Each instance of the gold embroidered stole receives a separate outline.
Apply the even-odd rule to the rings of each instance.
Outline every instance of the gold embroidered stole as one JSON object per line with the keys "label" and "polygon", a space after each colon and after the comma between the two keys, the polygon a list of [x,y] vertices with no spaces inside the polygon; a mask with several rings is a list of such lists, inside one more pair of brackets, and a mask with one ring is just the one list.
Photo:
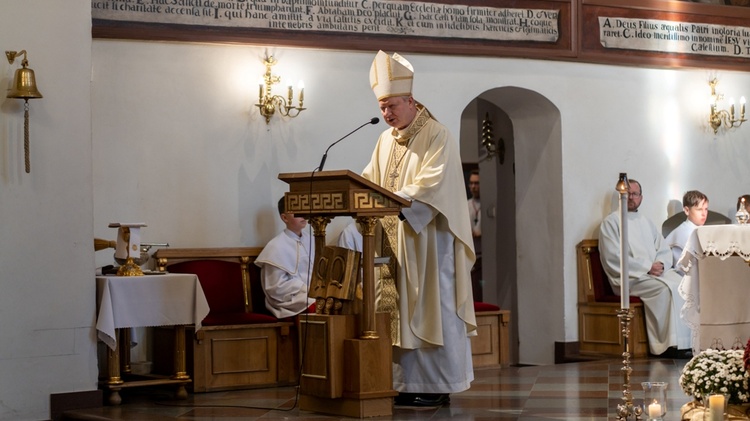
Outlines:
{"label": "gold embroidered stole", "polygon": [[[397,255],[398,241],[397,237],[399,220],[397,216],[385,216],[380,220],[383,232],[380,256],[390,257],[389,262],[380,269],[380,298],[377,311],[390,313],[391,337],[394,344],[400,343],[400,317],[398,305],[398,296],[397,283],[398,269]],[[403,130],[393,129],[393,135],[395,140],[386,169],[387,176],[384,188],[391,192],[397,192],[401,186],[401,175],[406,162],[406,156],[411,141],[424,126],[431,117],[426,108],[418,104],[418,112],[412,123]]]}

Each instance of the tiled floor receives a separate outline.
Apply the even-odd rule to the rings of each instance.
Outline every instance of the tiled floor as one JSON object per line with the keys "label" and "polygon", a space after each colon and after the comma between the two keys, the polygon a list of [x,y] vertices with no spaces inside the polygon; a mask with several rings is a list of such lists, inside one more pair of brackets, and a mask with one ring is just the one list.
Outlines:
{"label": "tiled floor", "polygon": [[[410,420],[441,420],[445,419],[476,420],[617,420],[616,409],[623,400],[622,363],[620,359],[544,366],[511,367],[505,369],[477,370],[471,390],[451,395],[451,404],[438,408],[412,408],[394,407],[393,416],[377,419]],[[336,420],[342,417],[300,411],[296,405],[296,387],[277,388],[195,394],[190,394],[187,400],[173,400],[168,389],[150,389],[128,390],[123,392],[123,405],[74,411],[66,414],[66,420],[137,420],[144,421],[193,420],[198,421],[219,420],[223,421],[263,419],[290,420]],[[691,399],[681,391],[678,383],[681,370],[687,360],[677,360],[652,358],[632,361],[631,387],[634,404],[640,404],[643,397],[641,381],[668,381],[668,412],[664,421],[680,420],[680,407]]]}

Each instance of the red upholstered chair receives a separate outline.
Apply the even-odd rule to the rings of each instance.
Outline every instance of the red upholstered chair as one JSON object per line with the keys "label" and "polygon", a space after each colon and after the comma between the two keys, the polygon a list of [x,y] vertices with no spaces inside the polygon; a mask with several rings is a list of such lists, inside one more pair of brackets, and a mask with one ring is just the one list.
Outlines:
{"label": "red upholstered chair", "polygon": [[[615,294],[601,263],[597,239],[586,239],[577,244],[579,338],[580,354],[594,356],[618,357],[622,355],[623,349],[620,324],[617,312],[620,308],[620,297]],[[639,298],[630,296],[630,307],[634,314],[630,327],[630,345],[631,355],[635,357],[644,357],[648,355],[648,345],[645,327],[645,321],[643,304]]]}
{"label": "red upholstered chair", "polygon": [[258,278],[258,271],[252,268],[247,269],[250,282],[249,311],[246,311],[245,294],[242,281],[242,268],[239,262],[232,262],[220,260],[192,260],[169,265],[169,273],[195,273],[198,277],[209,305],[210,310],[208,315],[202,322],[204,326],[264,323],[273,323],[278,321],[265,307],[263,291]]}
{"label": "red upholstered chair", "polygon": [[502,310],[497,306],[493,304],[482,302],[475,302],[474,307],[476,315],[477,325],[477,336],[470,337],[472,349],[472,359],[474,368],[491,368],[506,367],[510,365],[509,342],[508,332],[510,319],[510,311],[506,310]]}
{"label": "red upholstered chair", "polygon": [[[597,246],[589,249],[589,260],[595,302],[610,303],[620,303],[620,296],[615,294],[601,262],[601,258],[598,246],[598,239],[597,242]],[[641,299],[632,295],[629,299],[630,304],[641,303]]]}
{"label": "red upholstered chair", "polygon": [[[210,310],[199,331],[186,329],[186,350],[187,370],[193,381],[192,386],[193,392],[205,392],[222,390],[289,385],[296,384],[299,370],[296,328],[292,321],[276,319],[265,307],[265,298],[260,279],[260,270],[253,262],[263,248],[240,247],[236,248],[192,248],[188,249],[168,248],[159,249],[154,255],[158,263],[159,270],[177,273],[193,273],[197,275],[207,299]],[[154,367],[158,367],[157,358],[159,349],[170,350],[174,339],[169,337],[170,330],[159,329],[154,341]]]}

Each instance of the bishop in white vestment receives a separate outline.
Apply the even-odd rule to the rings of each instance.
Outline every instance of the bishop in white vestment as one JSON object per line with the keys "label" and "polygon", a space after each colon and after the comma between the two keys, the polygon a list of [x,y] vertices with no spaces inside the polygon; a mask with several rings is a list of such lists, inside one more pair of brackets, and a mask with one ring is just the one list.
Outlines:
{"label": "bishop in white vestment", "polygon": [[446,403],[447,394],[467,390],[474,379],[469,335],[475,334],[476,326],[471,286],[470,271],[475,259],[467,206],[464,200],[465,190],[458,145],[444,126],[436,121],[426,108],[413,99],[411,91],[413,67],[397,53],[392,56],[380,51],[372,63],[370,79],[384,119],[391,127],[380,135],[371,160],[362,174],[365,178],[411,201],[411,207],[404,208],[400,217],[393,216],[382,218],[382,243],[378,246],[380,256],[393,256],[390,263],[381,268],[378,291],[377,310],[391,313],[391,330],[394,349],[394,389],[405,394],[416,394],[416,404],[423,402]]}

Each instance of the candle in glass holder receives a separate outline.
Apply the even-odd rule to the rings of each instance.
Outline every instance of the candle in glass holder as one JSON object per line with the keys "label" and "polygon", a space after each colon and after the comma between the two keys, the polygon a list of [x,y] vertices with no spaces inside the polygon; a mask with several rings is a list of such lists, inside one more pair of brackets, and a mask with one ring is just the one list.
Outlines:
{"label": "candle in glass holder", "polygon": [[660,419],[662,415],[662,408],[660,404],[658,402],[654,401],[653,403],[648,406],[648,415],[650,419]]}
{"label": "candle in glass holder", "polygon": [[719,394],[709,395],[709,421],[723,421],[724,417],[724,412],[726,400],[724,395]]}

